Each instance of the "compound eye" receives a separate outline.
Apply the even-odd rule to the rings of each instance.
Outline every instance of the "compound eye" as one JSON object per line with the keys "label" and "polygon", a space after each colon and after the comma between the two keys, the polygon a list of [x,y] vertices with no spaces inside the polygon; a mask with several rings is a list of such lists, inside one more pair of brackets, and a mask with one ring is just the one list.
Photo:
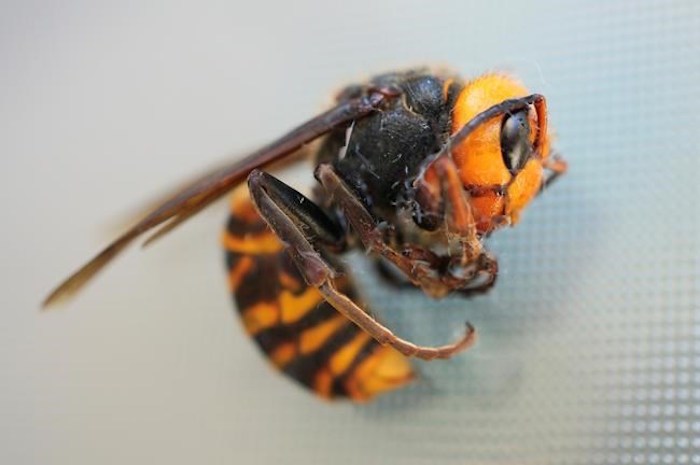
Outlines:
{"label": "compound eye", "polygon": [[502,156],[505,164],[513,176],[518,173],[525,165],[532,155],[533,149],[530,138],[531,132],[531,127],[529,119],[529,109],[524,109],[511,115],[507,115],[502,122],[500,139]]}

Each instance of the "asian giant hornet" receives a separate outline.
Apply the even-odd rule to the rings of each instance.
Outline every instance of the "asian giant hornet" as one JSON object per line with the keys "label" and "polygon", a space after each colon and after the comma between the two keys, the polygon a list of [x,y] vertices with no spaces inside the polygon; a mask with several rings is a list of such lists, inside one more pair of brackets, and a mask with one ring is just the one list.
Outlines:
{"label": "asian giant hornet", "polygon": [[[381,74],[360,85],[349,86],[338,94],[335,106],[241,160],[202,177],[163,202],[59,286],[44,301],[46,307],[76,292],[130,243],[146,232],[154,231],[146,242],[159,238],[247,180],[248,190],[236,189],[232,197],[231,212],[223,237],[230,287],[245,328],[276,367],[323,398],[345,397],[358,402],[405,385],[414,378],[409,356],[427,360],[450,357],[474,344],[477,332],[469,323],[463,338],[440,347],[419,346],[396,335],[355,302],[356,292],[337,255],[352,248],[365,248],[380,263],[435,299],[454,291],[467,296],[486,291],[497,281],[497,260],[483,248],[483,238],[502,226],[516,224],[524,207],[551,182],[566,171],[566,162],[551,153],[545,97],[529,93],[516,79],[500,74],[486,74],[466,82],[446,72],[414,70]],[[261,169],[286,158],[316,139],[321,139],[315,154],[315,177],[318,182],[312,200]]]}

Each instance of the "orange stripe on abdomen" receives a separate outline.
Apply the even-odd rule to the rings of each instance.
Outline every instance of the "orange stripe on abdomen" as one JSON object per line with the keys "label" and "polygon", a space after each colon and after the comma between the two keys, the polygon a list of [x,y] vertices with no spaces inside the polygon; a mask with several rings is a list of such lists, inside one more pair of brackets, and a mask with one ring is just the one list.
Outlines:
{"label": "orange stripe on abdomen", "polygon": [[282,250],[283,246],[270,230],[256,235],[248,234],[242,237],[234,235],[227,231],[224,234],[222,240],[224,248],[228,251],[236,253],[257,255],[260,254],[270,254],[277,253]]}
{"label": "orange stripe on abdomen", "polygon": [[[232,199],[231,214],[222,240],[229,272],[228,282],[245,330],[252,336],[273,365],[308,389],[323,397],[349,397],[357,401],[365,400],[379,393],[400,387],[411,380],[413,373],[406,358],[390,349],[382,347],[323,300],[318,290],[307,285],[281,243],[258,215],[248,196],[237,190]],[[335,283],[352,297],[353,293],[347,278]],[[396,375],[387,380],[381,373],[387,371],[387,364]]]}

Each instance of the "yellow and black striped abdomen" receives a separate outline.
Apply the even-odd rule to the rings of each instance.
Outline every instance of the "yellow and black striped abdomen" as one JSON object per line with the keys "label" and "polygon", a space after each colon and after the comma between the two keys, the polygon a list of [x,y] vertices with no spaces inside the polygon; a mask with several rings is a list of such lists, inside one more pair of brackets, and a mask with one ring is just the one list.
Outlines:
{"label": "yellow and black striped abdomen", "polygon": [[[381,346],[327,303],[316,289],[307,285],[279,240],[259,216],[249,197],[247,189],[243,186],[235,191],[231,203],[231,213],[223,237],[230,287],[245,329],[255,340],[274,366],[324,398],[347,397],[357,401],[367,400],[380,393],[401,387],[413,379],[413,372],[407,359],[390,347]],[[352,298],[354,293],[348,280],[338,281],[338,286]]]}

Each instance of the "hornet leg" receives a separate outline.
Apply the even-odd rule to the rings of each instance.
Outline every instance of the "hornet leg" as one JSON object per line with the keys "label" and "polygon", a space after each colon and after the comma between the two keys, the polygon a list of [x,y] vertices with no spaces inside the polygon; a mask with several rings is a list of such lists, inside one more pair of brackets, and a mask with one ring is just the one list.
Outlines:
{"label": "hornet leg", "polygon": [[473,345],[476,340],[476,332],[472,326],[468,324],[466,334],[455,343],[437,347],[420,346],[398,337],[336,288],[333,280],[337,273],[314,247],[312,243],[317,241],[321,243],[333,237],[333,233],[324,227],[333,223],[319,207],[288,186],[265,173],[257,170],[252,172],[248,179],[251,195],[261,215],[281,240],[288,244],[288,251],[308,284],[317,287],[326,300],[344,316],[352,321],[383,345],[389,345],[404,355],[429,360],[436,358],[448,358],[456,353]]}

